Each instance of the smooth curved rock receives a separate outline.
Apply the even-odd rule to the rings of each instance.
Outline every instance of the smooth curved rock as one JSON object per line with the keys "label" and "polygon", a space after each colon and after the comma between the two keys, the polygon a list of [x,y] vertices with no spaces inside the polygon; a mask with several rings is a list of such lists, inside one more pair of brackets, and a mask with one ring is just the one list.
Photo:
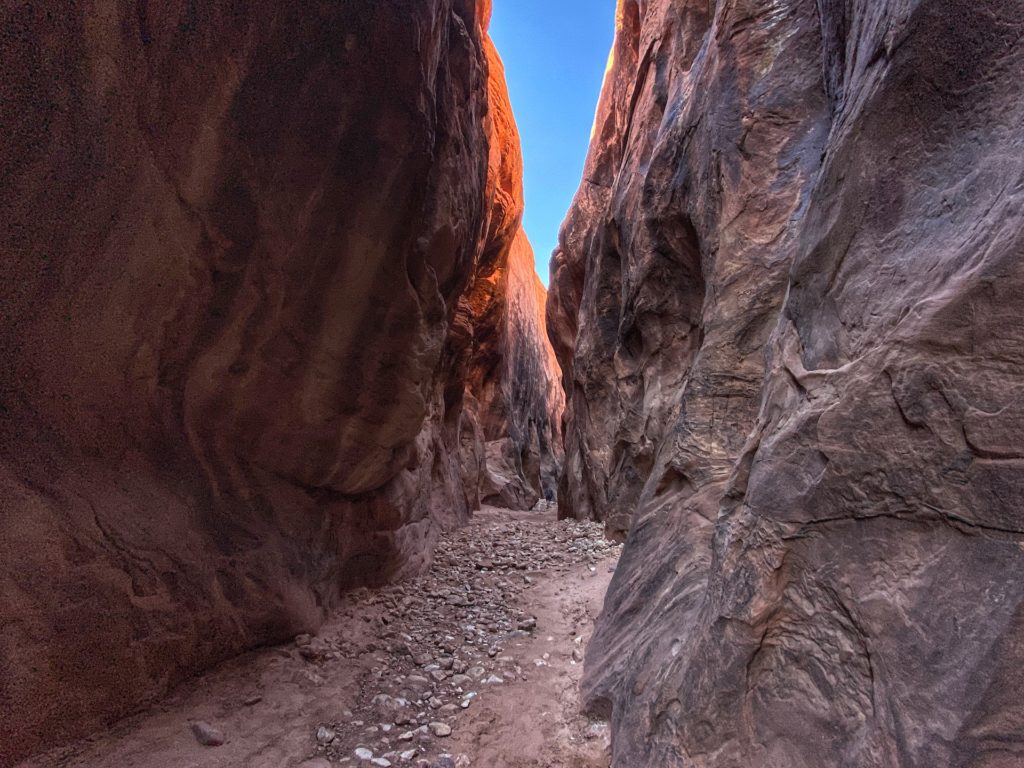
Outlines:
{"label": "smooth curved rock", "polygon": [[615,766],[673,768],[970,766],[1000,768],[1024,762],[1024,711],[1019,694],[1024,655],[1024,454],[1019,447],[1024,359],[1024,237],[1023,2],[945,0],[898,2],[621,0],[616,41],[584,180],[554,258],[548,324],[570,391],[561,514],[599,518],[629,537],[587,657],[586,696],[594,709],[613,713]]}
{"label": "smooth curved rock", "polygon": [[[5,270],[0,286],[0,715],[0,764],[104,726],[194,673],[240,651],[314,629],[341,590],[413,573],[428,563],[438,528],[464,522],[477,503],[486,432],[466,401],[477,337],[502,337],[498,353],[538,354],[539,319],[525,342],[507,318],[519,305],[502,294],[495,316],[462,318],[458,306],[489,273],[507,270],[521,218],[521,159],[498,59],[484,32],[491,4],[466,0],[306,3],[141,2],[119,5],[83,0],[53,13],[36,4],[13,4],[1,11],[0,48],[7,73],[0,87],[4,134],[0,142],[0,244]],[[559,419],[555,399],[531,402],[543,387],[510,404],[509,439],[529,454],[539,443],[519,427]],[[529,363],[539,372],[550,354]]]}

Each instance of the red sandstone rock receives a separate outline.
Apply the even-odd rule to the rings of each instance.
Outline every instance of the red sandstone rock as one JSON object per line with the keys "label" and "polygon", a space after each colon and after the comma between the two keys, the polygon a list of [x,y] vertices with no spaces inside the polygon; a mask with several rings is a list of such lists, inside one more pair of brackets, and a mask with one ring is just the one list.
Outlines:
{"label": "red sandstone rock", "polygon": [[545,331],[546,291],[535,272],[533,251],[521,226],[523,210],[522,159],[519,136],[505,84],[504,69],[495,49],[488,43],[490,110],[488,125],[491,150],[488,179],[489,213],[487,243],[473,282],[460,303],[458,323],[463,330],[462,353],[466,367],[467,412],[477,421],[472,440],[466,435],[463,453],[470,493],[490,505],[529,510],[540,498],[555,496],[562,450],[561,423],[564,401],[558,364]]}
{"label": "red sandstone rock", "polygon": [[503,388],[486,405],[508,410],[508,433],[481,428],[463,404],[478,338],[501,338],[496,355],[522,354],[532,374],[545,367],[536,315],[530,333],[510,320],[522,307],[499,292],[494,315],[466,317],[457,309],[484,274],[507,270],[521,215],[521,160],[496,55],[483,31],[490,3],[461,0],[343,2],[325,4],[202,2],[74,3],[58,13],[27,3],[4,10],[0,46],[7,75],[0,82],[0,249],[6,269],[0,287],[0,642],[0,763],[95,729],[164,692],[182,678],[241,650],[313,629],[341,590],[414,572],[428,561],[438,527],[463,522],[476,504],[486,437],[509,439],[522,453],[555,459],[524,425],[534,425],[553,444],[558,404],[541,383],[507,404]]}
{"label": "red sandstone rock", "polygon": [[[481,419],[487,454],[487,471],[481,479],[481,499],[489,505],[517,509],[530,509],[542,498],[552,499],[556,494],[561,455],[561,419],[564,408],[564,397],[557,360],[544,332],[546,292],[535,271],[533,251],[523,230],[519,229],[513,242],[499,295],[504,298],[504,336],[496,355],[498,369],[485,373],[478,370],[471,382],[481,406]],[[485,357],[478,348],[475,357],[479,360]]]}
{"label": "red sandstone rock", "polygon": [[601,102],[586,174],[554,260],[549,326],[570,392],[562,514],[601,518],[629,537],[587,657],[586,696],[595,709],[613,709],[615,766],[671,768],[820,768],[824,766],[1009,766],[1024,761],[1024,711],[1019,693],[1024,662],[1024,535],[1020,384],[1024,379],[1024,268],[1022,232],[1024,4],[1018,0],[875,2],[621,0],[614,56]]}

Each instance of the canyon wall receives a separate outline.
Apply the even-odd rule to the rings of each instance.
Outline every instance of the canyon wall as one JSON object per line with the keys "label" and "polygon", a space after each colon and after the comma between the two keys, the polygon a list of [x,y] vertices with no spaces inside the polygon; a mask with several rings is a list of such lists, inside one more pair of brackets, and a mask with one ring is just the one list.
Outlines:
{"label": "canyon wall", "polygon": [[491,171],[488,178],[494,181],[488,242],[497,246],[483,254],[474,282],[460,303],[458,321],[471,341],[463,350],[469,367],[466,385],[466,407],[478,427],[471,469],[465,473],[479,502],[512,509],[531,509],[540,498],[552,498],[556,492],[562,451],[561,421],[565,405],[558,364],[546,333],[546,290],[536,273],[533,250],[521,225],[523,208],[523,169],[519,135],[509,101],[502,63],[492,44],[487,41],[492,111]]}
{"label": "canyon wall", "polygon": [[562,456],[561,418],[564,410],[564,399],[558,363],[545,333],[546,290],[535,272],[534,251],[521,227],[516,234],[504,269],[488,278],[488,294],[494,298],[489,311],[499,310],[504,319],[497,324],[475,323],[478,332],[473,357],[475,363],[468,389],[477,413],[485,448],[486,466],[481,476],[480,497],[482,503],[513,509],[531,509],[541,499],[552,499],[556,496]]}
{"label": "canyon wall", "polygon": [[560,514],[601,519],[628,540],[588,653],[584,692],[593,710],[612,714],[616,767],[773,768],[952,766],[1007,768],[1024,763],[1024,511],[1024,315],[1024,98],[1024,2],[1000,0],[619,0],[617,32],[584,179],[553,259],[548,323],[569,392]]}
{"label": "canyon wall", "polygon": [[[488,488],[487,441],[503,440],[554,477],[561,403],[547,384],[557,376],[534,293],[520,295],[525,272],[519,147],[498,58],[486,36],[489,2],[457,0],[296,3],[181,1],[120,4],[81,0],[54,13],[36,3],[8,2],[0,12],[0,48],[8,75],[0,80],[0,250],[5,268],[0,293],[0,764],[89,732],[159,696],[185,677],[240,651],[314,629],[341,590],[405,576],[427,565],[438,530],[464,522]],[[475,312],[471,300],[496,272],[519,276],[497,282],[490,312]],[[487,367],[537,379],[482,392]],[[542,492],[539,469],[507,480]]]}

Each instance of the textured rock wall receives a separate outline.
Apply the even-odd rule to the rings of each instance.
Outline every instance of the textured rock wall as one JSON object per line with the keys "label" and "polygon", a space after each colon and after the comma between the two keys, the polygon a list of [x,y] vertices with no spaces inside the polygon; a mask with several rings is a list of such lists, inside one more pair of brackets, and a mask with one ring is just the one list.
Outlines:
{"label": "textured rock wall", "polygon": [[487,242],[493,245],[483,253],[474,282],[459,304],[458,320],[466,332],[466,409],[477,429],[466,465],[470,496],[488,504],[515,509],[531,509],[540,498],[555,496],[562,452],[561,423],[565,400],[557,361],[545,331],[546,291],[535,271],[533,250],[521,225],[523,212],[522,159],[518,132],[509,102],[502,64],[492,44],[487,43],[491,99],[489,197],[492,201]]}
{"label": "textured rock wall", "polygon": [[554,258],[548,324],[570,391],[561,514],[602,519],[629,538],[587,658],[586,695],[593,708],[613,710],[615,766],[817,768],[821,766],[1014,766],[1024,762],[1024,708],[1019,697],[1024,641],[1024,458],[1020,438],[1024,360],[1023,103],[1024,2],[998,0],[817,0],[621,0],[615,44],[585,177]]}
{"label": "textured rock wall", "polygon": [[[241,650],[315,628],[340,589],[402,576],[427,563],[438,528],[463,522],[477,502],[488,440],[506,435],[463,400],[476,368],[474,339],[494,334],[524,359],[537,352],[538,324],[522,343],[507,307],[493,316],[468,317],[459,309],[476,284],[510,262],[521,216],[519,147],[496,57],[485,35],[489,3],[464,0],[304,3],[178,1],[114,4],[82,0],[54,12],[37,3],[11,2],[0,9],[0,49],[7,74],[0,82],[0,250],[4,266],[0,300],[0,763],[95,729],[164,692],[182,678]],[[558,419],[555,400],[535,401],[509,402],[509,438],[521,452],[535,450],[520,426]],[[540,371],[548,354],[526,364]]]}
{"label": "textured rock wall", "polygon": [[476,379],[483,415],[482,421],[488,460],[481,493],[484,503],[514,509],[531,509],[539,499],[555,497],[561,468],[562,446],[561,423],[565,400],[558,363],[545,333],[546,291],[535,271],[534,253],[524,231],[520,228],[513,242],[499,295],[504,297],[504,342],[499,351],[499,369]]}

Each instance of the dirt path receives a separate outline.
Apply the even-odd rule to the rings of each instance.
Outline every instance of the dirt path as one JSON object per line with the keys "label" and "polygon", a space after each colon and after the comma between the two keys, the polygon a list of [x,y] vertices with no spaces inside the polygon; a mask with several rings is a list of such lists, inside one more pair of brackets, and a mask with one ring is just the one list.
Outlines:
{"label": "dirt path", "polygon": [[[239,768],[415,766],[421,768],[603,768],[609,765],[607,726],[581,717],[578,693],[582,656],[620,549],[603,538],[599,525],[554,521],[554,512],[532,513],[484,509],[469,526],[444,538],[430,573],[415,581],[373,592],[364,590],[349,597],[315,638],[301,637],[288,646],[243,656],[194,681],[150,711],[117,725],[109,734],[26,762],[23,768],[164,768]],[[200,741],[224,742],[216,746],[203,746]]]}

